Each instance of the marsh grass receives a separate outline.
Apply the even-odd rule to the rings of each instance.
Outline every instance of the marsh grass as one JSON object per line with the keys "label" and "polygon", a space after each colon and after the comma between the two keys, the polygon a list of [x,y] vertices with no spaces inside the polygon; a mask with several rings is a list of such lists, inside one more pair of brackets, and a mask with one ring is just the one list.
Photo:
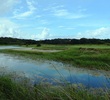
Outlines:
{"label": "marsh grass", "polygon": [[63,47],[63,46],[54,45],[54,46],[49,45],[47,46],[48,45],[44,46],[43,45],[42,49],[45,49],[50,47],[51,49],[53,48],[54,50],[55,46],[57,48],[61,47],[59,48],[62,49],[60,48],[64,49],[65,47],[65,50],[58,52],[51,53],[47,52],[43,52],[31,51],[19,50],[21,51],[17,50],[0,50],[1,53],[7,53],[17,55],[28,57],[32,59],[36,59],[40,58],[45,59],[54,60],[64,62],[70,64],[74,65],[73,66],[89,68],[90,69],[95,69],[106,70],[110,70],[110,47],[105,45],[74,45],[76,46],[68,45]]}
{"label": "marsh grass", "polygon": [[[60,84],[57,86],[53,86],[52,84],[46,83],[42,79],[40,83],[38,84],[30,84],[32,83],[30,79],[26,78],[24,74],[20,75],[19,75],[15,72],[11,73],[7,71],[3,68],[4,69],[0,69],[0,100],[110,100],[110,89],[108,89],[105,85],[105,88],[85,88],[84,86],[76,84],[70,84],[69,85],[65,78],[55,67],[55,69],[59,74],[64,81],[64,84]],[[36,59],[40,58],[44,59],[55,60],[60,61],[71,64],[81,67],[85,67],[91,69],[97,69],[106,70],[110,70],[110,50],[107,46],[105,49],[105,46],[101,47],[97,46],[92,46],[92,48],[88,46],[81,46],[77,45],[79,46],[72,46],[66,47],[69,49],[66,49],[63,51],[55,53],[47,53],[31,51],[25,51],[7,50],[0,50],[1,53],[6,53],[28,57],[32,59]],[[59,82],[55,79],[52,79],[56,82]],[[110,81],[108,78],[108,83],[110,83]]]}
{"label": "marsh grass", "polygon": [[[15,73],[9,73],[7,74],[4,72],[2,72],[6,74],[2,74],[0,76],[0,100],[108,100],[110,99],[109,94],[110,96],[110,91],[106,89],[107,90],[99,89],[87,89],[85,88],[81,85],[67,84],[63,85],[53,86],[50,84],[46,83],[42,83],[42,82],[38,84],[30,84],[30,80],[27,78],[23,76],[20,76],[14,72]],[[18,76],[19,77],[21,81],[18,80]]]}
{"label": "marsh grass", "polygon": [[43,45],[43,44],[39,47],[38,47],[35,45],[29,45],[29,47],[33,47],[31,48],[35,49],[48,50],[64,50],[68,49],[69,46],[65,45]]}

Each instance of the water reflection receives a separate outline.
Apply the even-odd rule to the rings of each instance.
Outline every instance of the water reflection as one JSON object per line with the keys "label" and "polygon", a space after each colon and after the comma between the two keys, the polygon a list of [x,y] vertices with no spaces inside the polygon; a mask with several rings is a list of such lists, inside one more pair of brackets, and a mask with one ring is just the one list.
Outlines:
{"label": "water reflection", "polygon": [[[34,60],[26,59],[22,57],[12,56],[5,54],[0,54],[0,66],[2,67],[7,66],[7,67],[10,71],[14,71],[26,73],[24,74],[28,77],[29,77],[35,81],[33,82],[38,82],[38,80],[45,82],[47,81],[53,84],[59,83],[61,82],[65,82],[78,84],[81,83],[88,87],[105,87],[105,86],[110,88],[110,71],[106,71],[90,70],[82,68],[76,68],[66,64],[65,66],[63,63],[59,62],[45,60],[41,60],[39,59],[35,61]],[[61,81],[58,81],[59,80]]]}
{"label": "water reflection", "polygon": [[18,48],[22,48],[24,47],[16,46],[0,46],[0,49],[14,49]]}

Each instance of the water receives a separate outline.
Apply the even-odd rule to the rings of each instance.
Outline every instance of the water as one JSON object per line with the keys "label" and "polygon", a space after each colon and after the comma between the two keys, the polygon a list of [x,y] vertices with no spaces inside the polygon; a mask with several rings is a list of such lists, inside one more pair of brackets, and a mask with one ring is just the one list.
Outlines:
{"label": "water", "polygon": [[13,49],[22,48],[24,47],[14,46],[0,46],[0,49]]}
{"label": "water", "polygon": [[25,76],[31,78],[29,79],[33,79],[35,83],[40,82],[38,81],[46,82],[50,82],[51,84],[62,83],[66,82],[76,84],[80,84],[80,83],[86,86],[87,87],[99,88],[100,87],[106,87],[110,88],[110,71],[106,71],[90,70],[82,68],[76,68],[72,66],[59,62],[44,60],[39,60],[41,59],[35,60],[27,59],[22,57],[7,55],[9,54],[0,54],[0,67],[5,67],[10,71],[15,71],[25,73]]}

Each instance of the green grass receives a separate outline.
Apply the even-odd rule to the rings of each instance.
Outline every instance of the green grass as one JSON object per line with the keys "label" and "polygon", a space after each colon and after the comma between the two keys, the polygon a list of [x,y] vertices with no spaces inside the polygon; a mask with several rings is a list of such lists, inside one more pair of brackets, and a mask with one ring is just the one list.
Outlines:
{"label": "green grass", "polygon": [[[28,47],[30,47],[38,49],[49,50],[54,50],[52,49],[57,50],[64,50],[74,48],[81,48],[79,47],[88,48],[94,48],[97,49],[95,48],[100,49],[110,49],[110,45],[105,45],[107,44],[103,45],[105,44],[101,45],[102,44],[97,45],[91,44],[87,45],[89,44],[83,45],[54,45],[48,44],[50,45],[45,44],[47,45],[42,44],[40,47],[38,47],[35,45],[28,45]],[[23,45],[23,47],[26,47],[26,45]]]}
{"label": "green grass", "polygon": [[65,63],[72,64],[74,66],[79,67],[83,67],[91,69],[109,70],[110,70],[110,46],[104,45],[68,45],[63,47],[63,45],[44,45],[40,47],[30,46],[33,47],[42,49],[46,49],[48,48],[53,50],[56,47],[57,50],[60,46],[60,51],[62,47],[62,51],[53,53],[45,52],[29,51],[12,50],[0,50],[1,53],[7,53],[17,55],[28,57],[35,60],[39,58],[42,59],[46,59],[60,61]]}
{"label": "green grass", "polygon": [[88,90],[83,87],[76,86],[76,87],[73,85],[57,86],[51,86],[53,85],[43,83],[34,85],[28,83],[30,82],[28,81],[23,80],[22,82],[16,82],[16,79],[19,77],[14,77],[18,75],[12,74],[10,75],[12,76],[8,75],[1,75],[0,78],[0,100],[108,100],[110,99],[109,95],[110,91],[108,90],[107,89],[105,93],[104,90],[100,89],[92,89]]}

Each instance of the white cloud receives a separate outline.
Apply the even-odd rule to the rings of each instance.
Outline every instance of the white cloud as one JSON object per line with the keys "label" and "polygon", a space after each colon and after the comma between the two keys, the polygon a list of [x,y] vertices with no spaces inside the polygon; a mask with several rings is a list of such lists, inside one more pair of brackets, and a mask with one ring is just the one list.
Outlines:
{"label": "white cloud", "polygon": [[37,8],[33,5],[35,4],[34,0],[28,1],[30,0],[26,0],[28,11],[22,12],[24,13],[19,13],[20,11],[20,9],[16,9],[14,12],[14,17],[12,18],[22,19],[26,17],[28,17],[32,15],[36,10]]}
{"label": "white cloud", "polygon": [[66,9],[64,5],[56,5],[56,4],[53,6],[51,6],[47,8],[43,9],[43,11],[46,11],[51,12],[51,15],[61,18],[68,19],[75,19],[84,18],[90,16],[90,15],[84,13],[88,10],[87,9],[81,8],[81,7],[76,10],[72,11],[70,11],[67,9]]}
{"label": "white cloud", "polygon": [[27,33],[28,34],[25,33],[22,38],[22,35],[20,38],[30,39],[37,40],[42,40],[49,39],[51,36],[52,35],[48,32],[51,31],[47,28],[42,27],[39,27],[35,29],[38,30],[42,30],[41,33],[38,33],[34,34],[36,33],[31,34]]}
{"label": "white cloud", "polygon": [[52,15],[53,15],[57,17],[68,19],[75,19],[84,18],[90,16],[87,14],[85,14],[85,11],[88,9],[78,8],[75,12],[75,10],[70,12],[68,9],[64,9],[66,8],[62,5],[58,6],[51,7],[50,11],[51,9]]}
{"label": "white cloud", "polygon": [[77,38],[83,38],[81,37],[88,38],[100,38],[101,39],[110,38],[110,27],[104,28],[106,27],[101,27],[101,28],[94,30],[89,30],[83,33],[79,32],[76,37]]}
{"label": "white cloud", "polygon": [[5,19],[0,19],[0,37],[19,37],[18,26],[14,23],[9,20]]}
{"label": "white cloud", "polygon": [[56,16],[60,16],[58,17],[63,16],[67,16],[69,14],[67,10],[63,9],[59,9],[61,10],[54,10],[54,15]]}
{"label": "white cloud", "polygon": [[46,8],[43,9],[43,11],[49,11],[62,8],[64,7],[64,5],[60,5],[54,6],[57,4],[53,5],[52,4]]}
{"label": "white cloud", "polygon": [[7,12],[12,9],[14,5],[19,1],[17,0],[0,0],[0,14],[3,14]]}
{"label": "white cloud", "polygon": [[39,40],[49,39],[51,36],[52,35],[48,32],[51,31],[47,28],[44,28],[41,33],[36,35],[34,39]]}
{"label": "white cloud", "polygon": [[53,14],[54,12],[54,16],[61,17],[68,19],[75,19],[84,18],[88,16],[88,15],[80,13],[72,13],[65,9],[56,9],[58,10],[54,10]]}
{"label": "white cloud", "polygon": [[22,31],[21,33],[20,28],[26,27],[30,27],[27,25],[19,25],[15,23],[10,20],[4,18],[0,18],[0,37],[10,37],[17,38],[32,39],[38,40],[43,39],[47,39],[51,37],[51,34],[49,33],[50,29],[42,27],[37,27],[36,30],[40,30],[38,31],[42,30],[41,33],[37,34],[37,35],[33,33],[31,34],[27,32],[28,33],[26,33]]}

